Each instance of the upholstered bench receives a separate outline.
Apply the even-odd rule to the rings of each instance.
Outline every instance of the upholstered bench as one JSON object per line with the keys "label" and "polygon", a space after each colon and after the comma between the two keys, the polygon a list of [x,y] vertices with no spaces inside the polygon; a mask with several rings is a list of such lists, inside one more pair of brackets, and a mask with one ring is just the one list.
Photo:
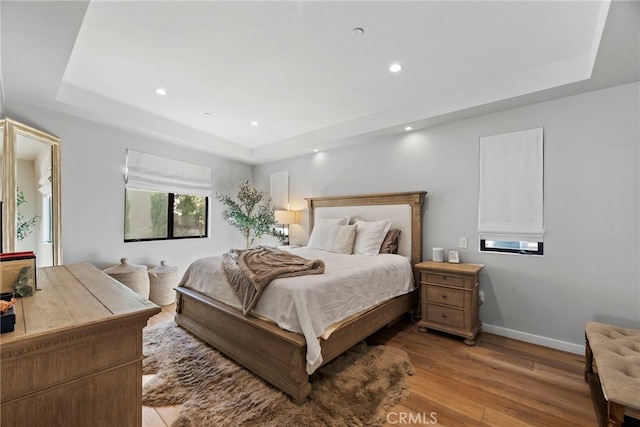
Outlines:
{"label": "upholstered bench", "polygon": [[640,419],[640,330],[622,328],[606,324],[594,322],[587,322],[585,326],[586,346],[585,380],[589,383],[600,425],[606,425],[610,427],[622,426],[626,415],[632,418]]}

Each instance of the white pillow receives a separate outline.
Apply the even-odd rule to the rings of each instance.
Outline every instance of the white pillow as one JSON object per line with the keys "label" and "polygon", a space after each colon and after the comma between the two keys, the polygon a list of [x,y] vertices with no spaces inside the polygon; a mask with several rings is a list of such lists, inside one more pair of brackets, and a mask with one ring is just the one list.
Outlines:
{"label": "white pillow", "polygon": [[348,224],[349,218],[348,216],[342,218],[320,219],[315,220],[313,229],[306,248],[315,249],[326,250],[326,246],[328,239],[330,228],[335,225],[344,225]]}
{"label": "white pillow", "polygon": [[371,221],[357,220],[355,224],[357,225],[356,237],[353,250],[353,254],[364,255],[378,255],[382,243],[391,225],[391,221],[388,219],[377,221]]}
{"label": "white pillow", "polygon": [[357,225],[337,225],[331,227],[329,233],[326,247],[326,251],[341,254],[352,254],[355,240]]}

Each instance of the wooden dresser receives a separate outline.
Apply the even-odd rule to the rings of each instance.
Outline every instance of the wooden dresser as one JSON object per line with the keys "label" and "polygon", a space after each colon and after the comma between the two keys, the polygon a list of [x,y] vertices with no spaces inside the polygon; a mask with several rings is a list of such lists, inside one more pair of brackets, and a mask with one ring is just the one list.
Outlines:
{"label": "wooden dresser", "polygon": [[465,337],[464,344],[475,345],[475,337],[480,330],[479,311],[479,273],[484,265],[463,263],[457,264],[441,262],[426,261],[416,264],[415,268],[419,271],[421,291],[420,303],[421,307],[421,319],[418,323],[420,332],[428,332],[428,327]]}
{"label": "wooden dresser", "polygon": [[15,331],[0,335],[0,372],[2,384],[0,396],[1,425],[15,427],[52,426],[111,427],[142,426],[142,387],[141,383],[142,331],[149,317],[161,311],[158,307],[88,263],[37,269],[38,291],[31,297],[17,299]]}

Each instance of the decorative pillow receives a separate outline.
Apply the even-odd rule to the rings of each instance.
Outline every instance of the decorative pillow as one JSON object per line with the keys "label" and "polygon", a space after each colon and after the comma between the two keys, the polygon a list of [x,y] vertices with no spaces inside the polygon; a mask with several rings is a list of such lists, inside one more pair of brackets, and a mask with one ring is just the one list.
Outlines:
{"label": "decorative pillow", "polygon": [[389,254],[398,254],[398,240],[402,230],[396,229],[390,229],[387,233],[381,245],[379,253],[382,254],[384,253]]}
{"label": "decorative pillow", "polygon": [[357,229],[353,252],[354,254],[363,255],[378,255],[382,243],[390,227],[391,222],[388,218],[384,220],[376,221],[368,221],[360,220],[356,221]]}
{"label": "decorative pillow", "polygon": [[314,249],[326,250],[326,245],[328,240],[329,232],[332,226],[337,225],[344,225],[348,224],[349,218],[348,216],[342,218],[320,219],[315,220],[315,224],[308,242],[307,248]]}
{"label": "decorative pillow", "polygon": [[356,235],[357,225],[337,225],[331,227],[330,230],[326,247],[326,251],[341,254],[352,254]]}

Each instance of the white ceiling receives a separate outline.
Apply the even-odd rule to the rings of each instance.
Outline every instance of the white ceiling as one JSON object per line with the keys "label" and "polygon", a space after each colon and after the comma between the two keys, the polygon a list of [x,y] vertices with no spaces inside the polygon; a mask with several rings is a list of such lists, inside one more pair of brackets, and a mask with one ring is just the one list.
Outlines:
{"label": "white ceiling", "polygon": [[[11,97],[255,164],[303,154],[392,133],[400,133],[407,124],[419,128],[439,122],[607,86],[638,80],[639,7],[637,2],[562,1],[404,1],[277,1],[207,1],[185,2],[174,1],[2,2],[2,66],[7,111]],[[15,60],[45,62],[50,72],[30,75]],[[392,62],[402,62],[404,69],[395,75],[387,69]],[[166,97],[154,93],[159,86],[167,90]],[[363,35],[353,35],[354,28],[363,28]]]}

